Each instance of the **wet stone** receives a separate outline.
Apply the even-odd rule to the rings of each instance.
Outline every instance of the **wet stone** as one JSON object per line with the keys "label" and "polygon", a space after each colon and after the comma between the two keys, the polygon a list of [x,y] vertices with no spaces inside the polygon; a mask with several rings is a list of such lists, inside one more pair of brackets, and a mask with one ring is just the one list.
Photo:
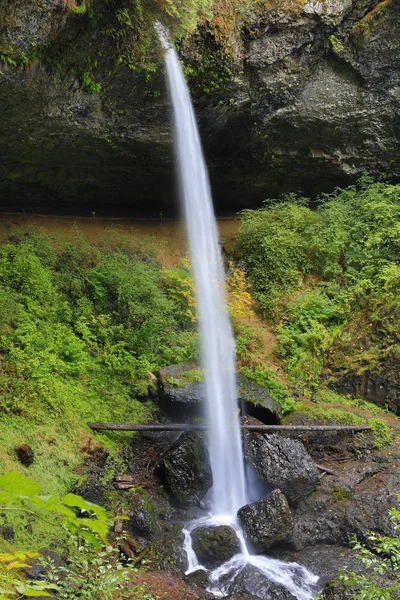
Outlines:
{"label": "wet stone", "polygon": [[207,567],[215,567],[225,562],[240,551],[240,542],[234,529],[225,525],[214,527],[199,527],[192,531],[191,535],[193,548],[200,563]]}
{"label": "wet stone", "polygon": [[272,487],[281,489],[291,504],[296,503],[310,495],[316,488],[319,481],[319,471],[301,442],[275,434],[262,435],[255,433],[248,433],[243,436],[243,449],[245,458],[261,478],[266,480]]}
{"label": "wet stone", "polygon": [[262,552],[267,550],[272,546],[277,543],[288,538],[293,528],[293,521],[290,509],[285,495],[279,490],[274,490],[267,496],[251,504],[243,506],[238,512],[238,518],[247,539],[257,551]]}
{"label": "wet stone", "polygon": [[184,505],[197,505],[211,487],[212,485],[212,475],[208,451],[205,445],[203,438],[196,433],[190,431],[182,434],[171,447],[162,460],[157,466],[156,472],[162,482],[166,487],[171,496],[179,504]]}
{"label": "wet stone", "polygon": [[235,598],[235,594],[246,594],[253,598],[264,600],[296,600],[295,596],[283,586],[271,581],[258,569],[252,565],[248,564],[234,577],[233,581],[229,582],[229,575],[223,589],[230,594],[229,598]]}

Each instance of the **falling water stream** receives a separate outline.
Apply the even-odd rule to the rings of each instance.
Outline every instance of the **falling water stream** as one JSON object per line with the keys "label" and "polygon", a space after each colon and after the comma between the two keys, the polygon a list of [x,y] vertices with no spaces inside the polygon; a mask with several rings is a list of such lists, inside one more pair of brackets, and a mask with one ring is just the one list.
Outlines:
{"label": "falling water stream", "polygon": [[235,529],[241,544],[241,552],[221,566],[209,573],[210,591],[222,597],[228,591],[229,583],[247,564],[251,564],[265,574],[266,578],[284,586],[300,600],[310,600],[317,578],[303,567],[294,563],[288,563],[249,553],[236,517],[238,509],[247,502],[244,468],[237,404],[235,373],[235,346],[226,305],[224,287],[224,272],[207,170],[204,159],[195,117],[188,90],[176,51],[169,44],[165,30],[157,23],[157,29],[166,54],[165,59],[174,119],[176,153],[179,173],[182,204],[185,219],[198,306],[201,346],[201,362],[206,390],[206,415],[209,426],[208,443],[213,479],[211,504],[213,512],[208,516],[191,523],[185,528],[185,544],[189,565],[188,572],[205,568],[199,564],[191,543],[191,531],[197,527],[227,524]]}

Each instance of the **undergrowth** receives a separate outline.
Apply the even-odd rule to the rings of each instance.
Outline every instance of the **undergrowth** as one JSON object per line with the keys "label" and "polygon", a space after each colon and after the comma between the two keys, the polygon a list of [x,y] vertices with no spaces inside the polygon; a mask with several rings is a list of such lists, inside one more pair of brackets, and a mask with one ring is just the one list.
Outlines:
{"label": "undergrowth", "polygon": [[310,209],[306,200],[289,195],[281,201],[268,201],[260,210],[246,210],[241,213],[242,223],[235,241],[235,253],[248,274],[253,287],[253,292],[265,317],[275,325],[278,338],[278,351],[292,380],[303,387],[305,393],[311,394],[317,390],[323,372],[333,378],[353,372],[360,377],[365,371],[387,374],[395,378],[400,354],[400,186],[377,183],[364,176],[357,185],[323,196],[315,210]]}
{"label": "undergrowth", "polygon": [[[0,246],[0,474],[12,469],[27,473],[28,469],[16,461],[15,446],[29,444],[36,455],[28,471],[49,494],[61,495],[75,486],[79,477],[76,470],[85,448],[92,442],[86,425],[87,421],[144,422],[153,419],[154,407],[151,401],[144,403],[140,399],[154,384],[154,371],[167,364],[192,361],[196,356],[197,348],[195,326],[187,315],[186,297],[181,292],[180,273],[174,278],[148,253],[132,244],[126,244],[117,236],[100,247],[90,243],[77,231],[72,231],[68,240],[56,246],[51,239],[37,230],[16,232]],[[52,535],[47,522],[43,520],[28,536],[32,548],[42,547],[43,540],[49,542]],[[127,435],[105,433],[96,434],[96,441],[114,453]],[[23,539],[30,530],[29,517],[23,525],[11,516],[6,518],[9,525],[17,524],[16,535]]]}

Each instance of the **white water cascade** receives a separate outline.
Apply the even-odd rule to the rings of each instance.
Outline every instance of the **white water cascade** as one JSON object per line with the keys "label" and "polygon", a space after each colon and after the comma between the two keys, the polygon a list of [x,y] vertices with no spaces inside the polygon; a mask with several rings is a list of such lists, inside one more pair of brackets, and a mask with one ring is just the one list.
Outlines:
{"label": "white water cascade", "polygon": [[189,562],[189,572],[202,568],[192,548],[190,532],[198,526],[228,524],[236,530],[241,544],[241,552],[226,563],[209,574],[210,591],[221,597],[228,591],[229,583],[247,564],[251,564],[265,574],[267,579],[283,585],[300,600],[310,600],[315,582],[318,578],[299,565],[249,554],[236,517],[238,509],[246,503],[246,493],[244,469],[237,404],[235,377],[235,349],[224,293],[224,272],[208,177],[195,117],[190,97],[176,51],[169,45],[167,36],[161,25],[157,25],[162,45],[166,51],[165,59],[174,118],[175,142],[183,210],[185,218],[198,306],[201,340],[201,359],[206,391],[206,414],[208,426],[208,444],[213,477],[212,500],[212,515],[188,524],[185,530],[185,546]]}

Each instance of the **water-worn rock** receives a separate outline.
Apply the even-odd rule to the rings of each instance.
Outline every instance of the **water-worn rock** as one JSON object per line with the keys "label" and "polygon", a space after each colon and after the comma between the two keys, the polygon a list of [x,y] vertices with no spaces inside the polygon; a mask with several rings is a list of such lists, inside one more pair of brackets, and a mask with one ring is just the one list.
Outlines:
{"label": "water-worn rock", "polygon": [[17,446],[15,450],[19,461],[25,466],[28,467],[33,463],[34,459],[34,452],[32,448],[27,444],[22,444],[18,446]]}
{"label": "water-worn rock", "polygon": [[200,500],[212,486],[212,475],[208,451],[202,438],[194,432],[185,432],[174,443],[164,457],[159,463],[156,470],[160,479],[175,500],[179,503],[184,505],[189,504],[197,504]]}
{"label": "water-worn rock", "polygon": [[291,504],[303,499],[315,490],[319,479],[319,473],[317,468],[301,442],[284,437],[279,434],[265,435],[254,433],[246,433],[243,437],[243,447],[245,458],[261,477],[268,481],[273,487],[281,489]]}
{"label": "water-worn rock", "polygon": [[270,547],[280,541],[287,539],[293,527],[293,522],[291,512],[285,496],[280,490],[276,489],[270,493],[267,497],[261,499],[254,503],[243,506],[238,512],[238,518],[246,537],[257,550],[261,552],[267,551]]}
{"label": "water-worn rock", "polygon": [[[191,365],[171,365],[161,369],[158,374],[160,387],[160,398],[163,408],[169,413],[181,417],[196,414],[202,414],[206,395],[204,387],[201,381],[201,372]],[[266,423],[273,424],[279,423],[282,417],[280,407],[273,399],[265,388],[238,374],[236,378],[238,398],[238,402],[244,406],[244,410],[249,414],[256,416]]]}
{"label": "water-worn rock", "polygon": [[232,582],[224,584],[224,590],[231,594],[239,594],[244,593],[262,600],[295,600],[295,596],[283,586],[268,580],[264,574],[255,567],[251,565],[246,565],[236,576]]}
{"label": "water-worn rock", "polygon": [[216,526],[217,527],[209,526],[199,527],[193,530],[191,534],[193,548],[200,563],[207,567],[213,568],[229,560],[232,556],[240,551],[240,542],[234,529],[226,525]]}

